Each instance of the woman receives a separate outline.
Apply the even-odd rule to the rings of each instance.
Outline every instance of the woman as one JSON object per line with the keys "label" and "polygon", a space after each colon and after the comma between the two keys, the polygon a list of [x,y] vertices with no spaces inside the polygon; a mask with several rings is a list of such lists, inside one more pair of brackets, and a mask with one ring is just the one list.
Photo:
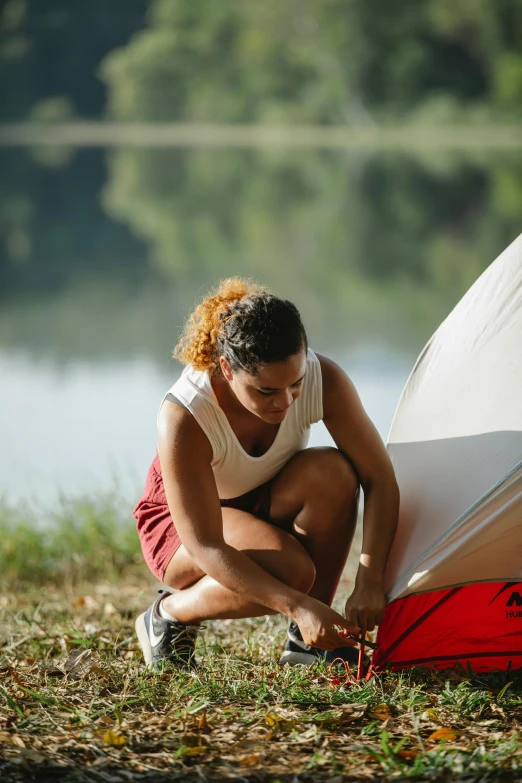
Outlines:
{"label": "woman", "polygon": [[[223,282],[216,293],[205,298],[190,317],[174,356],[187,365],[181,377],[164,397],[158,416],[158,451],[148,474],[144,493],[134,512],[145,560],[156,577],[178,592],[163,592],[135,624],[146,662],[156,668],[164,660],[183,667],[194,665],[194,646],[198,628],[203,620],[251,617],[281,612],[290,618],[288,638],[281,662],[311,664],[324,654],[353,656],[355,641],[339,634],[336,627],[350,633],[364,633],[380,622],[385,605],[382,576],[397,524],[399,494],[392,466],[378,433],[366,415],[352,383],[336,363],[309,350],[306,333],[296,306],[236,277]],[[356,523],[359,484],[365,493],[362,553],[353,591],[346,604],[346,619],[330,608],[350,549]],[[311,424],[322,419],[338,448],[306,448]]]}

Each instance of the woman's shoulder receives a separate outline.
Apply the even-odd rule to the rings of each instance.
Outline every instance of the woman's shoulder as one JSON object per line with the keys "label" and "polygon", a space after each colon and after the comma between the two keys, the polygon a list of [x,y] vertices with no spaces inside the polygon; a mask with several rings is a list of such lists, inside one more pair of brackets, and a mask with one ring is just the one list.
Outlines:
{"label": "woman's shoulder", "polygon": [[157,421],[158,441],[164,444],[168,443],[170,448],[184,456],[184,458],[197,454],[199,459],[206,461],[212,458],[212,449],[208,438],[199,423],[188,409],[165,398],[159,412]]}
{"label": "woman's shoulder", "polygon": [[[221,410],[213,389],[210,377],[207,372],[194,369],[191,365],[187,365],[178,379],[171,388],[165,397],[170,393],[183,407],[172,402],[163,402],[163,410],[167,404],[169,431],[171,435],[175,434],[183,439],[190,439],[195,433],[200,439],[201,433],[210,444],[214,462],[221,457],[226,439],[226,419]],[[158,430],[160,425],[158,418]]]}
{"label": "woman's shoulder", "polygon": [[319,357],[311,348],[308,348],[306,359],[306,369],[302,393],[297,400],[295,412],[296,419],[299,423],[299,426],[305,428],[322,419],[322,372]]}
{"label": "woman's shoulder", "polygon": [[320,353],[314,353],[314,357],[320,369],[323,385],[323,387],[327,386],[336,385],[339,381],[341,377],[346,377],[346,374],[339,364],[330,358]]}
{"label": "woman's shoulder", "polygon": [[323,415],[330,408],[332,403],[347,386],[351,388],[353,385],[347,374],[341,366],[334,360],[320,353],[310,352],[313,353],[318,378],[316,382],[320,384],[321,390],[321,403]]}
{"label": "woman's shoulder", "polygon": [[195,370],[191,365],[187,365],[178,379],[169,390],[174,396],[179,398],[185,403],[190,406],[202,402],[206,402],[215,405],[217,403],[208,372],[204,371]]}

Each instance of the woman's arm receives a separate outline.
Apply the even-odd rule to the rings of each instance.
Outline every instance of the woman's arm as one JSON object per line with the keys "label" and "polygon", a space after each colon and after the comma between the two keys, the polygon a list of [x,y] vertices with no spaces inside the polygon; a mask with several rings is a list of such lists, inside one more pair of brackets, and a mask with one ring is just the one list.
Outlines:
{"label": "woman's arm", "polygon": [[337,446],[351,462],[364,491],[364,510],[362,551],[354,589],[346,604],[346,616],[361,627],[362,632],[373,629],[382,620],[385,604],[383,585],[383,575],[387,558],[396,532],[399,508],[399,491],[392,464],[385,447],[375,427],[365,412],[354,386],[342,369],[334,361],[318,355],[321,364],[323,379],[323,420]]}
{"label": "woman's arm", "polygon": [[226,543],[223,537],[222,513],[211,465],[212,451],[209,441],[192,415],[178,406],[164,404],[159,415],[158,448],[163,478],[168,504],[182,542],[190,556],[199,568],[223,586],[251,601],[287,615],[299,622],[304,637],[307,633],[306,626],[313,627],[314,638],[304,638],[307,642],[329,650],[344,644],[354,644],[349,640],[342,640],[333,629],[334,623],[354,632],[354,626],[328,607],[281,582],[244,554]]}

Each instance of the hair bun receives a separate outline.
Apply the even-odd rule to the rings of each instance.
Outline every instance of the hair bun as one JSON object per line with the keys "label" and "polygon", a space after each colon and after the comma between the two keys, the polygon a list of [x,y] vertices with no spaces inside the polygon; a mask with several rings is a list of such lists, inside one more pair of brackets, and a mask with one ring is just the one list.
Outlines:
{"label": "hair bun", "polygon": [[215,290],[206,296],[198,305],[185,324],[181,338],[172,355],[184,364],[190,364],[197,370],[213,371],[216,366],[216,344],[221,331],[223,318],[230,309],[232,304],[248,296],[261,294],[267,292],[265,288],[253,281],[236,277],[231,277],[221,281]]}

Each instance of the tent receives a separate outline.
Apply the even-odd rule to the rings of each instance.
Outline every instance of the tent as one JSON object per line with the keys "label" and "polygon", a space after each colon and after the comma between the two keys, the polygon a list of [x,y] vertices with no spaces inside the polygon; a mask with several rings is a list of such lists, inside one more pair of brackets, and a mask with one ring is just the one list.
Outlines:
{"label": "tent", "polygon": [[522,667],[522,234],[489,266],[438,329],[417,360],[402,395],[391,428],[388,447],[401,491],[399,523],[385,573],[386,611],[378,632],[379,649],[373,657],[377,672],[386,667],[396,670],[419,664],[442,670],[458,663],[475,671],[503,670]]}

